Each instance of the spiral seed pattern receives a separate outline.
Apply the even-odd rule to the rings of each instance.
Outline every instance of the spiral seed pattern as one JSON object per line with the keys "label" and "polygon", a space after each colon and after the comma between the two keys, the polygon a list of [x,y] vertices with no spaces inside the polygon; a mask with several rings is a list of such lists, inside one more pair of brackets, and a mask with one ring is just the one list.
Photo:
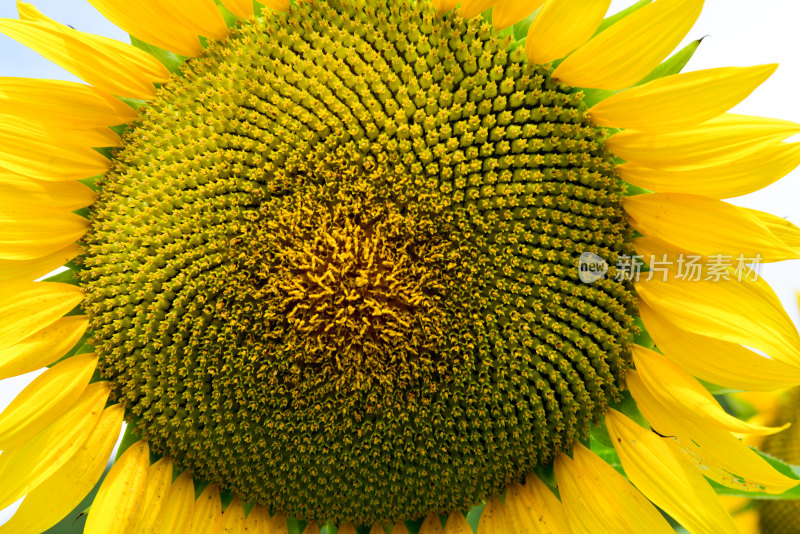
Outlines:
{"label": "spiral seed pattern", "polygon": [[580,94],[550,78],[549,67],[526,64],[523,50],[494,35],[486,22],[436,14],[430,3],[405,0],[298,1],[287,13],[270,13],[242,23],[226,41],[213,43],[160,90],[126,134],[93,208],[80,272],[101,373],[156,452],[169,455],[198,478],[218,483],[244,499],[299,518],[360,524],[416,518],[431,512],[465,508],[503,489],[581,438],[618,395],[629,359],[633,301],[631,289],[609,277],[588,285],[579,281],[577,262],[582,251],[597,254],[614,266],[628,236],[612,162],[601,144],[604,133],[586,119]]}

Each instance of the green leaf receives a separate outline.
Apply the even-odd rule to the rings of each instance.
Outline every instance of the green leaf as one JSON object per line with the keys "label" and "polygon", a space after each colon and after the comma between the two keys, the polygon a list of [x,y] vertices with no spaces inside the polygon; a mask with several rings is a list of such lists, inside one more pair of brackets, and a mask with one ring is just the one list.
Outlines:
{"label": "green leaf", "polygon": [[659,78],[679,73],[685,66],[692,57],[695,52],[704,38],[702,38],[692,42],[663,62],[635,85],[641,85]]}
{"label": "green leaf", "polygon": [[612,25],[652,2],[652,0],[641,0],[636,3],[612,16],[606,18],[599,26],[594,35],[598,34]]}
{"label": "green leaf", "polygon": [[163,49],[145,42],[131,35],[130,38],[131,44],[135,47],[145,51],[162,63],[172,74],[180,75],[181,73],[180,68],[186,59],[185,57]]}

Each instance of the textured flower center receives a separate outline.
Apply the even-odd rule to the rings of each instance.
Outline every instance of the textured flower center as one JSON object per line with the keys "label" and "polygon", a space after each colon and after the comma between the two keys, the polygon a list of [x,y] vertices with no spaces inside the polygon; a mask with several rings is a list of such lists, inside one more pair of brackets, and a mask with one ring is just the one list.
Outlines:
{"label": "textured flower center", "polygon": [[495,36],[481,20],[463,21],[455,12],[439,17],[428,3],[297,2],[288,13],[270,13],[241,25],[228,40],[212,44],[162,88],[127,134],[93,208],[81,275],[102,375],[156,452],[170,455],[197,478],[218,483],[243,498],[299,518],[367,523],[419,517],[429,512],[467,508],[572,447],[617,395],[628,360],[632,299],[630,289],[608,278],[587,285],[578,280],[578,257],[590,251],[614,265],[628,235],[612,165],[599,140],[604,136],[582,113],[580,96],[549,78],[549,68],[526,64],[522,50]]}

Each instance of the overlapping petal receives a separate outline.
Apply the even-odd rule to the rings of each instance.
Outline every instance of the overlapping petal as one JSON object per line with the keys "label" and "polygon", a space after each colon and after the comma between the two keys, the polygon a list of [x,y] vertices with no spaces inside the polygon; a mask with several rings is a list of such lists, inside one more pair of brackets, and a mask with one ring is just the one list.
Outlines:
{"label": "overlapping petal", "polygon": [[84,530],[86,534],[128,534],[133,531],[143,511],[147,478],[149,466],[149,447],[146,441],[138,441],[129,447],[115,463],[100,488],[89,513]]}
{"label": "overlapping petal", "polygon": [[722,114],[744,99],[777,69],[776,63],[751,67],[724,67],[678,74],[661,78],[616,94],[591,107],[589,114],[593,122],[597,125],[659,133],[673,131],[693,126]]}
{"label": "overlapping petal", "polygon": [[567,55],[585,42],[592,36],[602,20],[610,4],[610,0],[551,0],[545,4],[531,25],[525,44],[526,54],[530,63],[537,64],[547,63]]}
{"label": "overlapping petal", "polygon": [[695,22],[702,8],[703,0],[656,0],[629,15],[598,34],[563,61],[553,73],[553,77],[573,86],[617,90],[631,86],[651,72],[680,42]]}
{"label": "overlapping petal", "polygon": [[45,22],[16,21],[3,18],[0,22],[0,32],[5,34],[37,52],[95,87],[113,95],[134,98],[146,99],[154,96],[156,88],[154,83],[161,83],[169,79],[169,71],[153,57],[140,50],[111,39],[85,33],[66,27],[61,27]]}

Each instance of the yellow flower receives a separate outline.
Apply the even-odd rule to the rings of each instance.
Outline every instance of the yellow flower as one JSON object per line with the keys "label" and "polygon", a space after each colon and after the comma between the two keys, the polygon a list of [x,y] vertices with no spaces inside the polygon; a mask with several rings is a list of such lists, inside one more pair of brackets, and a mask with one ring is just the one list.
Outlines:
{"label": "yellow flower", "polygon": [[[800,163],[799,145],[783,141],[800,130],[793,122],[725,113],[771,75],[774,64],[678,73],[698,43],[666,59],[695,23],[703,0],[654,0],[604,20],[610,0],[431,0],[270,1],[263,11],[243,0],[91,0],[91,4],[133,37],[134,47],[67,28],[20,2],[20,20],[1,20],[1,30],[89,83],[0,79],[0,183],[0,379],[49,366],[0,416],[0,509],[28,495],[0,533],[41,533],[71,511],[98,481],[124,420],[129,423],[122,449],[89,511],[85,532],[332,532],[379,531],[461,534],[552,532],[673,532],[659,508],[692,533],[737,531],[705,477],[728,487],[778,494],[796,486],[735,436],[772,434],[781,430],[744,422],[727,414],[702,383],[764,392],[800,383],[800,337],[775,296],[748,264],[800,258],[800,230],[779,217],[722,202],[773,183]],[[706,272],[696,280],[686,276],[687,256]],[[65,263],[70,270],[46,282],[31,282]]]}

